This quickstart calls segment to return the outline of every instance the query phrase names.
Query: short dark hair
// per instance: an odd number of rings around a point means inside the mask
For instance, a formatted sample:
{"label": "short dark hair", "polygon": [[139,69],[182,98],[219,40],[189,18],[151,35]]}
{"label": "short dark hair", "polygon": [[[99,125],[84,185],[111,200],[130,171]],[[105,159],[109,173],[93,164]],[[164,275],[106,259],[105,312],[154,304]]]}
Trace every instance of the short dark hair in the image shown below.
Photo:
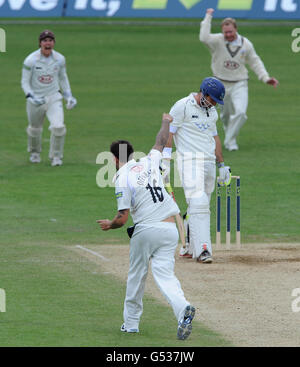
{"label": "short dark hair", "polygon": [[131,143],[125,140],[119,140],[111,143],[110,150],[110,151],[120,162],[125,163],[126,163],[131,159],[134,152],[133,145],[132,147]]}

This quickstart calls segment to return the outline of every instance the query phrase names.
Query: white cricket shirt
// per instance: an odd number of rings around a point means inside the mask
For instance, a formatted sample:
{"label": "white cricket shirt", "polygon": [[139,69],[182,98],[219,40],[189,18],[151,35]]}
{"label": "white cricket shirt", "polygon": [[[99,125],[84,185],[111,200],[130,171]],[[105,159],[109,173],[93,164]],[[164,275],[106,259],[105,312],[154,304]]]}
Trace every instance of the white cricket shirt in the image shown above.
{"label": "white cricket shirt", "polygon": [[270,78],[262,61],[256,52],[252,43],[245,37],[238,35],[238,38],[232,42],[228,42],[224,39],[224,35],[221,33],[211,34],[211,23],[212,15],[207,14],[201,23],[199,39],[208,46],[212,56],[211,65],[214,76],[223,81],[235,82],[249,79],[248,78],[248,71],[246,67],[247,63],[254,72],[255,72],[259,80],[261,80],[266,83]]}
{"label": "white cricket shirt", "polygon": [[52,95],[61,90],[66,98],[71,96],[71,90],[66,71],[66,66],[65,57],[61,54],[53,50],[50,56],[48,57],[43,56],[40,49],[30,54],[24,61],[22,72],[22,79],[21,84],[25,94],[31,93],[38,97],[43,97]]}
{"label": "white cricket shirt", "polygon": [[[183,159],[191,159],[191,154],[184,154],[187,153],[193,153],[202,152],[204,155],[204,161],[211,161],[215,162],[215,148],[216,148],[214,136],[218,135],[216,125],[218,118],[218,114],[215,108],[213,107],[207,110],[199,106],[194,97],[195,93],[191,93],[190,95],[176,102],[171,109],[169,113],[174,119],[170,125],[170,130],[174,135],[174,141],[176,146],[177,154],[179,153]],[[196,158],[195,154],[192,154],[192,157]]]}
{"label": "white cricket shirt", "polygon": [[119,169],[115,177],[115,193],[117,201],[118,210],[129,209],[133,220],[134,224],[151,223],[161,221],[180,212],[178,207],[174,200],[167,192],[164,187],[162,177],[159,168],[160,161],[162,157],[161,153],[157,150],[152,149],[148,155],[137,162],[133,159]]}

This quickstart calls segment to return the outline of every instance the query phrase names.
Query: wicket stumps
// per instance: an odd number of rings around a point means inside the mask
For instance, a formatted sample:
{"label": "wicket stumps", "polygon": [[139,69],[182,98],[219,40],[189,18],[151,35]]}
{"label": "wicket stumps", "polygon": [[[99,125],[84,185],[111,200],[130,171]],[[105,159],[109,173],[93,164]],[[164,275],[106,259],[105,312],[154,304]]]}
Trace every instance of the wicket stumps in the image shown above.
{"label": "wicket stumps", "polygon": [[[240,176],[231,176],[231,179],[236,179],[236,244],[239,248],[241,244],[240,219]],[[231,184],[226,186],[226,247],[229,248],[231,243]],[[216,196],[216,244],[217,246],[221,245],[221,186],[217,181]]]}

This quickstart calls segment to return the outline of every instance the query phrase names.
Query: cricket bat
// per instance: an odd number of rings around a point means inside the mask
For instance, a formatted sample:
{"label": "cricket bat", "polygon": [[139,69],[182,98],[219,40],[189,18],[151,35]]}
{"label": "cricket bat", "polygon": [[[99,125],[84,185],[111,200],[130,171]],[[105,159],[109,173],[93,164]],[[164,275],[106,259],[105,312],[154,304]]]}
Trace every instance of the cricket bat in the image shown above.
{"label": "cricket bat", "polygon": [[[183,220],[179,212],[175,217],[176,222],[180,238],[181,243],[183,248],[186,248],[185,240],[185,236],[184,225]],[[166,190],[172,197],[175,202],[176,202],[175,197],[172,186],[171,187],[170,183],[166,183],[165,186]]]}

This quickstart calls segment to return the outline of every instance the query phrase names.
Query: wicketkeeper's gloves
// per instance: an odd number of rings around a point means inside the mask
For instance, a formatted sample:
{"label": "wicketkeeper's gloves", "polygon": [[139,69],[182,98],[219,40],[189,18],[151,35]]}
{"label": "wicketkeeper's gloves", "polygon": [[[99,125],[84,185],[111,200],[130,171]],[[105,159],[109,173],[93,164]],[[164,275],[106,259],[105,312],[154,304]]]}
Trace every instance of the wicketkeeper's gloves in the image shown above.
{"label": "wicketkeeper's gloves", "polygon": [[33,93],[28,93],[26,96],[26,98],[30,100],[34,105],[38,106],[42,105],[46,103],[46,101],[44,97],[37,97],[32,94]]}
{"label": "wicketkeeper's gloves", "polygon": [[72,96],[71,96],[67,98],[66,108],[69,110],[73,109],[77,104],[77,102],[76,98],[75,98]]}

